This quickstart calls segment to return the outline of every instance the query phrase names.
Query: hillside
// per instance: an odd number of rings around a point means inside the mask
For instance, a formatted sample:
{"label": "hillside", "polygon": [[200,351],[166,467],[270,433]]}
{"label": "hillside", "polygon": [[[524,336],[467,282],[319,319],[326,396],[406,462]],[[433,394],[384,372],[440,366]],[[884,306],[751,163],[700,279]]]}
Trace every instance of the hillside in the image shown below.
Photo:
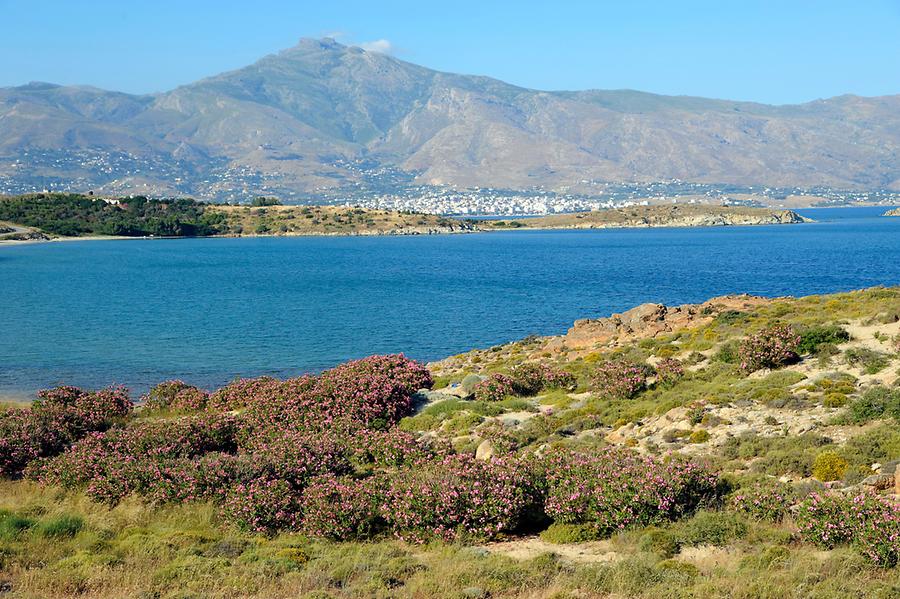
{"label": "hillside", "polygon": [[203,203],[188,199],[151,199],[144,196],[106,199],[78,194],[32,194],[22,196],[0,197],[0,224],[8,220],[7,231],[0,229],[0,241],[9,240],[48,239],[50,235],[65,238],[88,237],[167,237],[289,235],[409,235],[466,232],[478,230],[470,221],[416,213],[331,206],[235,206]]}
{"label": "hillside", "polygon": [[425,214],[406,213],[393,211],[327,206],[275,206],[255,208],[244,206],[212,206],[207,209],[212,213],[224,215],[223,232],[228,235],[273,235],[282,236],[307,235],[406,235],[472,232],[479,230],[473,222],[464,220]]}
{"label": "hillside", "polygon": [[0,417],[0,588],[12,597],[175,597],[572,597],[894,597],[900,585],[900,354],[900,288],[875,288],[842,294],[774,299],[735,295],[677,308],[648,304],[614,316],[577,321],[565,336],[530,339],[451,357],[426,367],[401,356],[378,356],[344,364],[316,376],[238,380],[212,394],[177,380],[159,384],[134,408],[124,388],[91,392],[65,387],[45,392],[31,408],[6,407]]}
{"label": "hillside", "polygon": [[85,87],[64,87],[43,83],[0,89],[0,182],[11,189],[91,188],[107,194],[190,195],[206,199],[272,194],[299,199],[327,188],[380,189],[411,182],[520,189],[586,189],[584,181],[682,181],[777,186],[825,186],[854,189],[900,188],[900,97],[843,96],[790,107],[700,98],[662,96],[627,90],[546,92],[521,88],[488,78],[440,72],[330,40],[303,40],[296,46],[242,68],[158,94],[137,96]]}

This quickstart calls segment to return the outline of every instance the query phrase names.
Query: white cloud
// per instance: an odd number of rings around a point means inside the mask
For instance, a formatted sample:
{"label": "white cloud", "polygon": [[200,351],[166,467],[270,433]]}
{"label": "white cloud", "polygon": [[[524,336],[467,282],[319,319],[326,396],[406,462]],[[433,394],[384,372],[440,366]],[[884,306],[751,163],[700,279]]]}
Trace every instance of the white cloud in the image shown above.
{"label": "white cloud", "polygon": [[372,41],[359,43],[358,46],[364,50],[369,52],[373,52],[390,55],[396,51],[396,47],[388,40],[384,39],[379,39]]}

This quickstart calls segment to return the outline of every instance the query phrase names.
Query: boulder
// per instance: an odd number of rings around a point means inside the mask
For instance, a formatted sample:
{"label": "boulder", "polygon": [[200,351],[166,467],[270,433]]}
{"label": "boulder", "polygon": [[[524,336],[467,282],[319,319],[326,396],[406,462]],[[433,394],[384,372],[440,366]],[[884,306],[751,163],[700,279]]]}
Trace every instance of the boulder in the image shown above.
{"label": "boulder", "polygon": [[877,491],[880,491],[888,489],[895,485],[895,476],[888,474],[876,474],[865,478],[860,482],[860,486],[867,487]]}
{"label": "boulder", "polygon": [[459,387],[462,397],[467,397],[473,395],[475,386],[486,378],[476,374],[470,374],[463,378]]}
{"label": "boulder", "polygon": [[493,444],[489,440],[485,440],[480,443],[476,449],[475,458],[479,460],[487,461],[494,457],[495,453]]}

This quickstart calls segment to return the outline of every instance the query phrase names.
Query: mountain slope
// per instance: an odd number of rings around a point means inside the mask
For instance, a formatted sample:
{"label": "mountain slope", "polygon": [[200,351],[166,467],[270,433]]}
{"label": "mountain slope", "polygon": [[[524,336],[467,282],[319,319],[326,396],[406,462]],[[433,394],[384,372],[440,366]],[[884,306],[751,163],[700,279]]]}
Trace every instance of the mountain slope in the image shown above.
{"label": "mountain slope", "polygon": [[325,39],[309,40],[243,68],[156,95],[136,96],[87,88],[36,84],[0,90],[0,186],[10,191],[28,191],[30,186],[89,186],[114,191],[189,193],[204,197],[227,197],[253,193],[298,193],[358,184],[387,186],[415,176],[419,182],[516,188],[577,186],[581,180],[650,181],[676,178],[696,182],[856,188],[900,188],[900,96],[869,98],[844,96],[791,107],[686,97],[670,97],[631,91],[544,92],[520,88],[490,78],[443,73]]}

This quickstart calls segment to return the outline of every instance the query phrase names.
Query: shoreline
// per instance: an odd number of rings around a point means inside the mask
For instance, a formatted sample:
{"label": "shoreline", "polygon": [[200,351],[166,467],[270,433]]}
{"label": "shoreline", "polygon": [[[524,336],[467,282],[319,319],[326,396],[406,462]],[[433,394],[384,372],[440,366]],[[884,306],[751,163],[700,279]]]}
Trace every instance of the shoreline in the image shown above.
{"label": "shoreline", "polygon": [[[626,224],[612,223],[591,223],[587,225],[574,225],[504,226],[488,228],[465,228],[445,230],[370,232],[361,231],[347,232],[315,232],[288,234],[230,234],[199,236],[180,236],[176,237],[91,235],[76,237],[53,237],[48,239],[6,240],[0,239],[0,247],[63,242],[91,241],[144,240],[224,239],[240,239],[334,237],[406,237],[502,233],[503,232],[536,231],[544,232],[549,231],[639,229],[699,229],[812,224],[817,221],[802,216],[802,221],[790,222],[752,222],[740,223],[721,222],[706,224],[687,224],[683,222]],[[519,218],[525,219],[544,218],[540,216],[520,216],[485,220],[480,222],[512,222]]]}

